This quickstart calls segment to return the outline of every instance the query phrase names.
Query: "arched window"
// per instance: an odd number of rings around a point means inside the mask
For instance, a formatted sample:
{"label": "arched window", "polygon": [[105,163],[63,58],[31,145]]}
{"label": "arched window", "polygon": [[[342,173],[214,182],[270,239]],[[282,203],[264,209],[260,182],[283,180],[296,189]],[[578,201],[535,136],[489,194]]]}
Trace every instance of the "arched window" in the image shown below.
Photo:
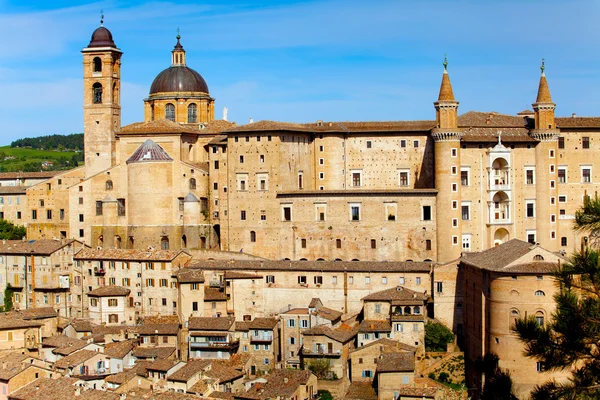
{"label": "arched window", "polygon": [[102,70],[102,61],[99,57],[95,57],[93,60],[93,72],[101,72]]}
{"label": "arched window", "polygon": [[411,308],[408,306],[407,305],[404,309],[404,314],[406,315],[410,315],[411,313]]}
{"label": "arched window", "polygon": [[134,238],[133,236],[129,236],[128,239],[128,247],[129,249],[133,249],[134,247]]}
{"label": "arched window", "polygon": [[545,293],[542,291],[541,290],[537,290],[535,293],[535,296],[545,296]]}
{"label": "arched window", "polygon": [[169,240],[167,236],[163,236],[161,239],[161,249],[164,250],[169,250]]}
{"label": "arched window", "polygon": [[196,182],[195,178],[191,178],[189,181],[189,189],[191,190],[195,190],[196,188]]}
{"label": "arched window", "polygon": [[421,310],[419,306],[415,306],[413,309],[413,314],[419,315],[420,313],[421,315]]}
{"label": "arched window", "polygon": [[402,315],[402,307],[400,306],[396,306],[394,310],[394,314],[398,315]]}
{"label": "arched window", "polygon": [[98,238],[98,246],[101,247],[103,246],[103,237],[101,234]]}
{"label": "arched window", "polygon": [[254,231],[250,231],[250,241],[252,242],[256,242],[256,232]]}
{"label": "arched window", "polygon": [[543,327],[544,325],[544,314],[542,311],[538,311],[537,313],[536,311],[535,317],[536,321],[540,327]]}
{"label": "arched window", "polygon": [[518,310],[514,309],[513,308],[510,312],[509,319],[509,323],[510,329],[513,329],[515,326],[516,320],[519,318],[520,314]]}
{"label": "arched window", "polygon": [[197,105],[194,103],[193,103],[188,106],[188,123],[196,123],[197,121]]}
{"label": "arched window", "polygon": [[107,180],[105,184],[106,190],[109,191],[107,190],[112,190],[113,188],[113,184],[112,180]]}
{"label": "arched window", "polygon": [[102,102],[102,86],[100,83],[96,82],[97,83],[94,83],[92,88],[93,90],[93,104],[101,104]]}
{"label": "arched window", "polygon": [[200,248],[202,249],[206,249],[207,247],[207,241],[206,237],[202,236],[200,238]]}
{"label": "arched window", "polygon": [[114,239],[115,248],[117,249],[121,249],[122,245],[122,241],[120,236],[116,235]]}
{"label": "arched window", "polygon": [[175,107],[173,104],[169,103],[165,105],[165,118],[168,120],[175,122]]}
{"label": "arched window", "polygon": [[181,239],[181,244],[182,248],[187,248],[187,239],[186,235],[183,235]]}
{"label": "arched window", "polygon": [[538,254],[539,255],[535,255],[534,258],[534,260],[538,261],[542,261],[544,260],[543,256]]}
{"label": "arched window", "polygon": [[315,261],[326,261],[322,258],[319,258]]}

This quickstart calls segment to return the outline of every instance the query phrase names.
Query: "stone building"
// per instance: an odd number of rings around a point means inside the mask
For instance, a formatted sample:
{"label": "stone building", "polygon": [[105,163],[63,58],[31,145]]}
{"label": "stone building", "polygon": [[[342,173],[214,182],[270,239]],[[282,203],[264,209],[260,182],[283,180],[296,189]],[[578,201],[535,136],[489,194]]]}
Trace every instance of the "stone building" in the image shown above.
{"label": "stone building", "polygon": [[562,257],[539,246],[516,239],[513,239],[503,244],[482,252],[465,254],[460,261],[459,268],[464,269],[465,302],[464,306],[465,320],[465,347],[466,373],[471,382],[467,382],[469,387],[475,388],[475,396],[482,387],[481,377],[474,368],[474,360],[487,353],[496,353],[500,356],[499,366],[510,372],[516,394],[519,398],[528,396],[535,386],[552,379],[560,380],[565,378],[568,371],[544,371],[542,365],[534,359],[523,356],[524,347],[518,336],[512,329],[516,319],[525,317],[534,316],[540,325],[544,325],[554,312],[556,305],[553,297],[558,289],[553,273],[560,263],[565,261]]}

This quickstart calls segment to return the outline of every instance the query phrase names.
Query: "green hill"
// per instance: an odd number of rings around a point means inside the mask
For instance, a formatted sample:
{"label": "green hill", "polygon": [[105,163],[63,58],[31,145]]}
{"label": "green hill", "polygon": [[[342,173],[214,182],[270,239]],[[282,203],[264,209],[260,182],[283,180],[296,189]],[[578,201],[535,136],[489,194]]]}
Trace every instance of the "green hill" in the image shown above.
{"label": "green hill", "polygon": [[[45,170],[57,170],[70,169],[83,164],[83,152],[50,150],[43,150],[28,148],[22,148],[7,146],[0,146],[0,172],[8,172],[25,171],[29,172]],[[52,163],[47,165],[43,168],[43,163]]]}

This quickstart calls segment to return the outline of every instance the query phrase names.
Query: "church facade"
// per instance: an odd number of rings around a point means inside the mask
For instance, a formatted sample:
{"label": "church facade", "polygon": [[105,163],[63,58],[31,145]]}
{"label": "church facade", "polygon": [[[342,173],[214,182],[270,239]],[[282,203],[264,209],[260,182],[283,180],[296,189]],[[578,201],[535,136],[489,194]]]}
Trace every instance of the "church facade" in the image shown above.
{"label": "church facade", "polygon": [[85,165],[28,188],[26,219],[29,239],[72,237],[93,247],[112,248],[208,249],[249,253],[270,259],[323,260],[431,261],[443,264],[458,259],[463,252],[481,251],[515,238],[539,244],[550,251],[570,251],[586,239],[572,232],[573,215],[585,196],[598,190],[600,166],[593,150],[599,146],[600,118],[576,117],[558,118],[543,68],[533,109],[514,115],[471,111],[460,115],[445,62],[439,95],[432,109],[432,121],[342,122],[319,121],[303,124],[263,121],[241,125],[214,119],[214,100],[202,75],[187,66],[186,53],[178,37],[170,66],[156,77],[144,102],[144,121],[121,127],[120,82],[122,54],[107,28],[99,27],[83,52]]}

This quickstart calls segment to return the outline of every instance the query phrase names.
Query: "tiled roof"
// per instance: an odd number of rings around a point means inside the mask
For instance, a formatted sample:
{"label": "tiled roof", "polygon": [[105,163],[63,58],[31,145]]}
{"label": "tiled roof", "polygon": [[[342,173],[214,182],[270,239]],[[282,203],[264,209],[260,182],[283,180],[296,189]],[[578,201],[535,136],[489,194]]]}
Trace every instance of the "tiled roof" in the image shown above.
{"label": "tiled roof", "polygon": [[344,399],[353,400],[377,400],[377,395],[373,387],[371,382],[353,382],[349,387]]}
{"label": "tiled roof", "polygon": [[224,278],[227,279],[261,279],[262,275],[237,271],[225,271]]}
{"label": "tiled roof", "polygon": [[151,133],[160,134],[200,134],[199,128],[193,128],[176,123],[166,119],[160,119],[158,120],[143,122],[137,122],[124,126],[118,135],[134,135]]}
{"label": "tiled roof", "polygon": [[307,308],[294,308],[287,311],[280,313],[280,315],[288,314],[291,315],[305,315],[309,314],[309,309]]}
{"label": "tiled roof", "polygon": [[210,370],[206,371],[204,375],[211,378],[218,379],[220,383],[224,383],[232,381],[243,377],[244,373],[241,371],[230,366],[228,361],[218,360],[214,360],[211,364]]}
{"label": "tiled roof", "polygon": [[540,79],[537,96],[536,103],[552,103],[551,95],[545,74],[542,72]]}
{"label": "tiled roof", "polygon": [[86,342],[80,339],[74,338],[69,337],[61,334],[62,335],[55,335],[48,337],[42,339],[42,345],[45,347],[54,347],[58,348],[71,345],[83,344],[85,346]]}
{"label": "tiled roof", "polygon": [[453,101],[455,100],[450,80],[449,75],[445,69],[444,71],[442,81],[438,98],[438,101]]}
{"label": "tiled roof", "polygon": [[216,136],[208,142],[208,145],[226,145],[227,143],[227,135],[218,135]]}
{"label": "tiled roof", "polygon": [[421,132],[425,133],[435,127],[436,123],[434,120],[411,120],[407,121],[361,121],[353,122],[349,121],[341,122],[320,122],[303,125],[319,133],[333,132],[340,133],[359,133],[364,132],[375,133],[398,132]]}
{"label": "tiled roof", "polygon": [[310,308],[316,308],[318,306],[323,304],[319,298],[312,298],[311,301],[308,306]]}
{"label": "tiled roof", "polygon": [[175,352],[176,348],[174,347],[136,347],[133,352],[134,357],[141,359],[150,359],[148,358],[157,359],[165,359],[171,356]]}
{"label": "tiled roof", "polygon": [[208,390],[210,385],[214,384],[217,380],[210,378],[203,378],[199,380],[194,384],[194,385],[187,390],[188,393],[191,393],[201,395],[207,391]]}
{"label": "tiled roof", "polygon": [[325,336],[341,343],[345,343],[354,338],[357,332],[356,329],[341,326],[343,327],[333,329],[326,325],[319,325],[303,331],[301,335],[308,336]]}
{"label": "tiled roof", "polygon": [[330,321],[334,321],[340,318],[343,314],[342,312],[325,307],[321,307],[316,310],[315,314],[320,317],[326,319]]}
{"label": "tiled roof", "polygon": [[126,341],[114,342],[105,344],[103,353],[114,358],[123,358],[133,350],[134,346],[134,340],[124,340]]}
{"label": "tiled roof", "polygon": [[[458,126],[462,128],[473,127],[509,128],[533,128],[532,121],[526,117],[509,115],[505,114],[500,114],[496,112],[488,112],[470,111],[463,114],[458,117]],[[503,139],[504,137],[504,129],[503,131]]]}
{"label": "tiled roof", "polygon": [[397,341],[386,338],[381,338],[381,339],[374,341],[360,347],[356,348],[353,352],[358,352],[365,349],[375,346],[384,346],[388,348],[395,349],[399,351],[416,352],[416,347],[411,346]]}
{"label": "tiled roof", "polygon": [[147,139],[126,161],[127,164],[133,163],[146,162],[155,162],[174,161],[165,150],[159,145],[151,139]]}
{"label": "tiled roof", "polygon": [[204,283],[205,281],[203,271],[198,269],[183,268],[173,274],[177,279],[179,283]]}
{"label": "tiled roof", "polygon": [[204,370],[208,368],[211,363],[211,360],[198,359],[194,360],[190,360],[187,364],[168,376],[167,375],[167,380],[175,381],[180,382],[186,382],[197,374]]}
{"label": "tiled roof", "polygon": [[33,254],[36,255],[49,255],[57,251],[66,246],[71,245],[75,242],[80,243],[74,240],[38,239],[40,240],[4,240],[0,241],[0,254],[29,255]]}
{"label": "tiled roof", "polygon": [[[253,357],[249,354],[247,353],[236,353],[238,354],[234,354],[227,360],[229,364],[228,365],[238,370],[243,371],[245,368],[248,362]],[[237,321],[236,324],[237,326]]]}
{"label": "tiled roof", "polygon": [[[75,378],[62,377],[57,379],[47,378],[39,378],[18,390],[10,394],[10,398],[16,400],[45,400],[49,399],[56,400],[72,400],[75,396],[77,390],[80,390],[75,385],[79,380]],[[119,394],[96,390],[82,390],[79,398],[87,400],[119,400]]]}
{"label": "tiled roof", "polygon": [[374,320],[364,320],[359,324],[358,332],[364,333],[375,332],[391,332],[391,326],[390,322],[386,321]]}
{"label": "tiled roof", "polygon": [[225,130],[225,131],[230,133],[241,132],[275,131],[284,131],[307,132],[312,131],[303,124],[299,124],[283,122],[264,120],[261,121],[255,122],[243,125],[235,126]]}
{"label": "tiled roof", "polygon": [[22,319],[18,317],[13,313],[2,313],[0,316],[0,330],[15,329],[22,329],[34,327],[38,327],[42,326],[42,323]]}
{"label": "tiled roof", "polygon": [[430,272],[431,264],[426,262],[398,262],[376,261],[279,261],[236,260],[232,261],[218,260],[209,260],[193,259],[188,262],[187,267],[205,270],[237,270],[242,272],[278,270],[293,271],[300,271],[355,272],[385,272],[389,271],[406,272]]}
{"label": "tiled roof", "polygon": [[255,384],[245,393],[238,393],[234,396],[243,399],[257,399],[282,398],[287,398],[293,395],[299,386],[307,384],[310,377],[312,375],[310,371],[304,370],[280,369],[272,372],[271,374],[266,376],[267,382],[263,384],[259,383]]}
{"label": "tiled roof", "polygon": [[74,329],[77,332],[92,332],[94,326],[89,320],[83,319],[73,319],[70,323],[70,324]]}
{"label": "tiled roof", "polygon": [[207,397],[212,398],[228,400],[232,400],[236,398],[235,397],[232,393],[226,392],[216,391],[214,391]]}
{"label": "tiled roof", "polygon": [[26,364],[22,362],[27,356],[21,354],[15,353],[8,353],[0,358],[0,381],[7,381],[14,377],[18,374],[31,366],[31,364]]}
{"label": "tiled roof", "polygon": [[397,287],[369,294],[362,299],[364,301],[368,301],[389,302],[394,305],[422,305],[429,297],[425,294],[411,290],[402,286],[397,286]]}
{"label": "tiled roof", "polygon": [[52,318],[57,317],[56,310],[52,307],[38,307],[34,308],[30,308],[18,311],[20,315],[24,320],[39,319]]}
{"label": "tiled roof", "polygon": [[179,361],[168,359],[158,359],[146,366],[147,371],[148,370],[166,372],[175,366],[178,362]]}
{"label": "tiled roof", "polygon": [[[516,239],[512,239],[500,245],[481,252],[473,253],[464,253],[461,259],[461,263],[478,268],[497,272],[516,273],[534,273],[551,274],[557,267],[557,262],[539,261],[535,261],[533,257],[534,249],[538,246]],[[532,257],[525,262],[518,260],[530,252],[532,253]],[[558,256],[552,258],[558,258]]]}
{"label": "tiled roof", "polygon": [[250,330],[249,325],[250,327],[250,321],[235,321],[235,325],[234,327],[235,331],[240,332],[246,332]]}
{"label": "tiled roof", "polygon": [[251,330],[254,329],[273,330],[277,325],[279,321],[275,318],[268,318],[258,317],[260,318],[256,318],[250,322],[249,327]]}
{"label": "tiled roof", "polygon": [[65,172],[66,171],[41,171],[37,172],[0,172],[0,180],[13,179],[41,179],[50,178]]}
{"label": "tiled roof", "polygon": [[89,297],[101,297],[122,296],[128,296],[130,292],[130,289],[120,286],[101,286],[87,293]]}
{"label": "tiled roof", "polygon": [[226,301],[227,297],[226,293],[218,288],[209,287],[205,287],[204,292],[204,301]]}
{"label": "tiled roof", "polygon": [[377,363],[377,373],[392,372],[407,372],[414,371],[415,367],[415,360],[413,352],[402,352],[400,353],[385,353],[381,355]]}
{"label": "tiled roof", "polygon": [[600,128],[600,117],[559,117],[555,118],[556,126],[561,129],[566,128]]}
{"label": "tiled roof", "polygon": [[222,331],[229,331],[231,328],[235,320],[233,317],[191,317],[188,322],[188,330]]}
{"label": "tiled roof", "polygon": [[529,135],[529,129],[525,128],[511,127],[499,129],[490,127],[474,127],[465,129],[462,138],[463,142],[481,142],[485,143],[496,142],[498,141],[498,134],[501,129],[502,135],[501,138],[503,142],[518,143],[532,143],[537,141]]}
{"label": "tiled roof", "polygon": [[180,253],[186,253],[182,250],[145,250],[123,249],[103,249],[101,250],[85,248],[74,254],[74,260],[108,260],[121,261],[173,261]]}
{"label": "tiled roof", "polygon": [[437,394],[440,389],[433,387],[414,387],[403,385],[399,385],[393,390],[398,392],[401,397],[405,396],[406,397],[412,397],[420,399],[435,399]]}
{"label": "tiled roof", "polygon": [[7,195],[8,195],[15,194],[13,195],[21,194],[25,194],[28,187],[26,186],[0,186],[0,194]]}
{"label": "tiled roof", "polygon": [[117,384],[121,385],[133,379],[139,377],[137,376],[139,375],[132,371],[125,371],[110,375],[105,378],[105,382]]}
{"label": "tiled roof", "polygon": [[[211,133],[213,134],[220,133],[226,130],[234,128],[236,126],[235,122],[231,122],[223,120],[214,120],[204,125],[204,128],[200,130],[200,133],[207,133],[205,134]],[[219,138],[224,136],[225,138],[227,137],[223,135],[219,135],[214,138]],[[214,141],[214,139],[209,142],[209,144]]]}
{"label": "tiled roof", "polygon": [[58,368],[64,369],[74,367],[86,361],[91,358],[100,353],[90,350],[80,350],[67,356],[57,361],[54,365]]}
{"label": "tiled roof", "polygon": [[181,326],[181,325],[177,316],[154,316],[152,317],[145,317],[141,326],[140,326],[138,331],[140,335],[153,335],[157,334],[162,335],[177,335]]}

